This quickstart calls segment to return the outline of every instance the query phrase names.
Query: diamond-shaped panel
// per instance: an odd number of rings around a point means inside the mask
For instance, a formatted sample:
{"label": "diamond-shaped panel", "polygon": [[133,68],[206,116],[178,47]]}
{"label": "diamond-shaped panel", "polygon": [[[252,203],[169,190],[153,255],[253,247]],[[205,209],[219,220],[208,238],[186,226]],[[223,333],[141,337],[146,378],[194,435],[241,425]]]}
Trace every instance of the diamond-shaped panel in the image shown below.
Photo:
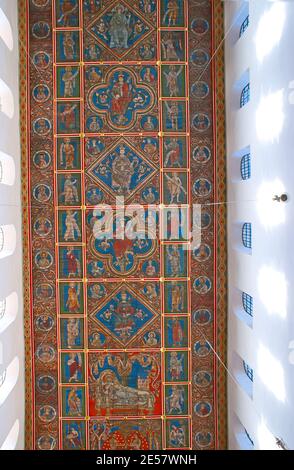
{"label": "diamond-shaped panel", "polygon": [[88,30],[92,36],[96,39],[98,43],[102,44],[113,52],[118,58],[122,58],[131,49],[146,37],[152,29],[152,25],[148,24],[145,19],[128,5],[121,1],[117,1],[108,8],[110,9],[104,9],[102,13],[89,25]]}
{"label": "diamond-shaped panel", "polygon": [[155,313],[144,304],[129,288],[121,287],[117,292],[113,294],[104,306],[94,313],[93,317],[116,339],[122,344],[126,345],[148,324],[155,318]]}
{"label": "diamond-shaped panel", "polygon": [[98,184],[102,185],[112,196],[124,196],[126,201],[130,197],[150,178],[156,173],[156,169],[140,154],[125,141],[123,139],[117,144],[97,162],[92,165],[88,171],[89,175],[93,177]]}

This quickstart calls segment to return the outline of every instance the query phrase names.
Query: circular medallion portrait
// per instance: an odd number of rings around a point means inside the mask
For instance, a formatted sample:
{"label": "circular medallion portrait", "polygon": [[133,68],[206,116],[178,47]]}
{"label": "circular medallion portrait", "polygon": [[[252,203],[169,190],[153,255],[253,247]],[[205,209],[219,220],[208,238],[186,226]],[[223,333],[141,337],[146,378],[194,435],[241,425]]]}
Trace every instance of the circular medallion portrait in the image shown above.
{"label": "circular medallion portrait", "polygon": [[50,27],[48,23],[44,21],[39,21],[32,26],[32,32],[33,36],[37,39],[45,39],[49,37],[51,31]]}
{"label": "circular medallion portrait", "polygon": [[43,394],[48,394],[52,392],[56,389],[56,380],[50,375],[43,375],[39,377],[38,377],[36,382],[38,391]]}
{"label": "circular medallion portrait", "polygon": [[193,378],[194,384],[199,387],[202,388],[208,387],[212,382],[212,377],[211,373],[205,370],[199,370],[201,371],[196,372]]}
{"label": "circular medallion portrait", "polygon": [[212,442],[212,436],[210,432],[198,432],[195,436],[195,441],[198,446],[202,448],[210,446]]}
{"label": "circular medallion portrait", "polygon": [[196,196],[201,197],[207,197],[211,194],[212,190],[212,185],[210,181],[204,178],[200,178],[196,180],[193,185],[193,192]]}
{"label": "circular medallion portrait", "polygon": [[201,164],[207,163],[210,160],[211,156],[211,152],[209,148],[205,145],[199,145],[195,147],[192,152],[192,157],[195,162]]}
{"label": "circular medallion portrait", "polygon": [[34,230],[37,235],[43,238],[47,237],[52,231],[52,224],[50,220],[43,216],[40,216],[35,222],[34,226]]}
{"label": "circular medallion portrait", "polygon": [[43,405],[45,406],[40,407],[38,412],[38,416],[41,421],[45,423],[49,423],[53,421],[56,417],[56,409],[49,405]]}
{"label": "circular medallion portrait", "polygon": [[209,94],[209,87],[207,83],[203,81],[199,81],[192,84],[191,89],[191,96],[197,99],[202,99],[206,98]]}
{"label": "circular medallion portrait", "polygon": [[42,117],[37,119],[33,122],[33,130],[35,134],[42,137],[46,136],[50,133],[51,129],[52,126],[50,121],[46,118]]}
{"label": "circular medallion portrait", "polygon": [[45,250],[40,250],[42,251],[38,251],[35,256],[35,263],[38,268],[42,270],[46,270],[50,268],[52,266],[53,262],[53,257],[51,253],[49,251]]}
{"label": "circular medallion portrait", "polygon": [[193,322],[198,324],[202,326],[204,326],[210,323],[212,319],[212,316],[211,311],[205,308],[199,308],[201,309],[197,309],[193,314]]}
{"label": "circular medallion portrait", "polygon": [[210,258],[211,254],[211,250],[209,246],[209,245],[203,243],[198,247],[193,250],[193,257],[196,261],[200,262],[204,262],[208,260]]}
{"label": "circular medallion portrait", "polygon": [[43,183],[39,183],[41,184],[36,185],[33,190],[33,195],[35,200],[42,204],[48,202],[51,198],[52,194],[52,190],[51,187]]}
{"label": "circular medallion portrait", "polygon": [[50,166],[51,162],[51,156],[49,152],[45,151],[42,150],[35,153],[33,157],[34,166],[39,169],[41,170],[45,170],[46,169]]}
{"label": "circular medallion portrait", "polygon": [[56,440],[53,436],[48,434],[43,434],[45,435],[40,436],[37,442],[38,448],[41,450],[54,450],[56,446]]}
{"label": "circular medallion portrait", "polygon": [[194,407],[194,410],[196,414],[200,417],[206,417],[210,415],[212,410],[211,404],[209,402],[203,401],[199,401],[201,402],[196,403]]}
{"label": "circular medallion portrait", "polygon": [[32,0],[32,4],[38,8],[42,8],[46,7],[49,3],[49,0]]}
{"label": "circular medallion portrait", "polygon": [[47,68],[50,64],[50,57],[48,53],[44,51],[40,51],[36,53],[35,53],[32,59],[33,63],[37,69],[41,69],[43,70]]}
{"label": "circular medallion portrait", "polygon": [[210,120],[208,115],[204,113],[197,113],[192,119],[192,124],[195,130],[196,130],[199,132],[204,132],[208,130],[210,126]]}
{"label": "circular medallion portrait", "polygon": [[196,293],[201,295],[205,295],[206,294],[211,290],[212,284],[210,279],[206,276],[198,276],[200,277],[196,278],[193,284],[193,287]]}
{"label": "circular medallion portrait", "polygon": [[44,84],[38,84],[33,90],[32,95],[34,99],[37,103],[43,103],[47,101],[50,97],[50,90],[48,86]]}
{"label": "circular medallion portrait", "polygon": [[55,359],[56,353],[55,349],[51,346],[46,344],[40,344],[36,351],[36,355],[39,360],[43,363],[50,363]]}
{"label": "circular medallion portrait", "polygon": [[201,36],[205,34],[209,31],[209,24],[207,20],[203,18],[199,17],[194,19],[193,19],[191,23],[191,30],[196,34],[200,36]]}
{"label": "circular medallion portrait", "polygon": [[209,63],[210,57],[208,53],[202,49],[197,49],[191,52],[190,59],[193,65],[197,67],[203,67],[207,65]]}
{"label": "circular medallion portrait", "polygon": [[53,298],[54,294],[54,290],[53,286],[47,283],[42,283],[38,285],[37,285],[35,290],[36,298],[39,300],[49,300]]}
{"label": "circular medallion portrait", "polygon": [[43,332],[47,332],[51,330],[52,329],[54,325],[54,321],[53,317],[45,313],[46,314],[39,315],[36,319],[35,321],[36,329]]}
{"label": "circular medallion portrait", "polygon": [[194,345],[194,352],[200,357],[205,357],[210,354],[211,350],[211,347],[209,342],[205,340],[198,340]]}

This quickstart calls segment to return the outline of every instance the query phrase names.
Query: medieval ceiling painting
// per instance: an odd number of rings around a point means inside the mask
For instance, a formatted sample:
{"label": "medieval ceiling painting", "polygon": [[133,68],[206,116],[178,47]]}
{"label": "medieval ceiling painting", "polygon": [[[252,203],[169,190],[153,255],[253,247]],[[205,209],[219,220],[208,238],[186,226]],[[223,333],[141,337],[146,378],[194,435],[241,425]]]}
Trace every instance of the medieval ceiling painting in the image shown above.
{"label": "medieval ceiling painting", "polygon": [[[217,250],[218,226],[214,205],[218,192],[216,173],[215,87],[212,56],[217,12],[208,0],[21,0],[20,7],[22,33],[27,42],[28,57],[20,57],[28,85],[26,108],[29,134],[24,155],[26,168],[24,186],[28,191],[27,225],[24,234],[28,242],[29,274],[27,333],[27,369],[31,376],[27,383],[27,447],[38,449],[143,449],[213,449],[223,445],[224,437],[219,437],[220,417],[225,412],[224,383],[219,374],[214,352],[222,343],[222,323],[217,323],[218,301],[223,303],[217,290],[216,277],[221,249]],[[201,214],[195,222],[201,229],[201,243],[191,250],[187,228],[192,204],[202,204]],[[127,237],[131,216],[117,203],[118,199],[126,205],[141,205],[136,220],[136,237]],[[178,237],[170,231],[171,219],[181,205]],[[151,206],[156,214],[145,237],[146,214]],[[161,220],[166,222],[163,236]]]}

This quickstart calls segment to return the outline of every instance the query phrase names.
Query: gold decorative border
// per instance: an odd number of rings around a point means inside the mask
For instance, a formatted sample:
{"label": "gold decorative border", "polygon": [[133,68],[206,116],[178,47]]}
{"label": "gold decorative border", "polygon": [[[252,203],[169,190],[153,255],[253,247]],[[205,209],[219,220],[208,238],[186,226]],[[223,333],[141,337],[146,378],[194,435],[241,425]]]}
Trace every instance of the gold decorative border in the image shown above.
{"label": "gold decorative border", "polygon": [[25,449],[33,449],[32,434],[32,419],[33,407],[32,384],[32,374],[31,321],[31,293],[30,288],[31,284],[30,279],[30,244],[29,235],[30,231],[29,222],[29,195],[28,154],[27,150],[29,129],[27,125],[27,89],[28,85],[27,78],[27,63],[28,59],[27,36],[27,0],[18,0],[19,47],[19,79],[20,101],[20,131],[21,153],[21,172],[22,226],[23,256],[23,296],[25,356]]}
{"label": "gold decorative border", "polygon": [[218,436],[216,447],[222,450],[227,449],[227,374],[226,370],[227,360],[227,233],[226,186],[226,151],[225,128],[225,90],[224,57],[224,4],[223,0],[213,0],[214,40],[214,57],[213,61],[214,71],[215,99],[215,132],[216,160],[216,196],[215,201],[216,205],[215,209],[217,216],[217,289],[216,346],[217,357],[216,368],[217,406],[218,429],[216,429]]}

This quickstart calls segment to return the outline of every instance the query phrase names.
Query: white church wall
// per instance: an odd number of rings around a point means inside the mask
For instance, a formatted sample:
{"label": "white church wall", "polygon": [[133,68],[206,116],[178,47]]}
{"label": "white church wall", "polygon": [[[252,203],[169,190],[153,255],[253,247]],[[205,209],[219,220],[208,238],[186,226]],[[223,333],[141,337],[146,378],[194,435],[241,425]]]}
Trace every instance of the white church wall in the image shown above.
{"label": "white church wall", "polygon": [[[294,64],[290,57],[294,37],[294,1],[249,0],[244,2],[227,0],[225,4],[225,55],[227,119],[227,155],[228,211],[229,282],[228,355],[229,445],[231,449],[243,448],[234,421],[236,415],[254,442],[254,449],[275,448],[275,437],[282,438],[289,448],[294,449],[293,421],[294,413],[293,397],[294,393],[294,358],[290,355],[294,348],[293,288],[294,274],[293,268],[294,256],[292,248],[293,216],[292,194],[294,170],[291,160],[293,144],[294,109]],[[252,397],[247,394],[234,376],[234,354],[237,354],[253,368],[254,374]],[[245,181],[236,177],[236,153],[250,145],[251,161],[251,178]],[[240,307],[237,291],[245,291],[253,297],[253,317],[251,327],[236,312]],[[250,81],[250,101],[241,109],[237,107],[239,90],[236,84],[245,71],[249,71]],[[248,255],[242,248],[242,237],[236,234],[236,227],[245,222],[252,223],[252,252]],[[237,30],[240,24],[240,15],[246,17],[246,10],[249,11],[249,26],[240,39],[236,41]],[[284,191],[290,193],[288,203],[273,202],[272,198]]]}
{"label": "white church wall", "polygon": [[4,234],[4,243],[2,251],[0,246],[0,424],[0,449],[23,449],[24,445],[24,351],[23,328],[22,285],[22,241],[20,185],[21,180],[20,171],[19,111],[19,91],[18,72],[19,68],[17,0],[0,0],[0,156],[0,225],[3,229],[0,236]]}

